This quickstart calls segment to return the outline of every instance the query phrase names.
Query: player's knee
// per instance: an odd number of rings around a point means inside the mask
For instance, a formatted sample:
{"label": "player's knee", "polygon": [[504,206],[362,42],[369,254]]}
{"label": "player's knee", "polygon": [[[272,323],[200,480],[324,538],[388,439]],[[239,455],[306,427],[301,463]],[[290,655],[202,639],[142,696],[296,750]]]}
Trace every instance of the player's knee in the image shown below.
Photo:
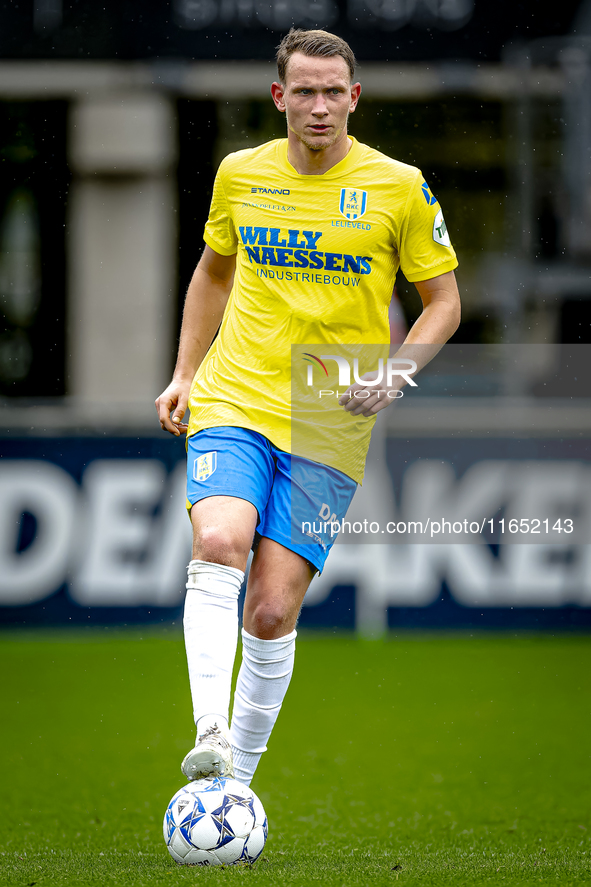
{"label": "player's knee", "polygon": [[241,535],[231,531],[226,527],[212,526],[202,527],[194,532],[193,558],[245,570],[250,545]]}
{"label": "player's knee", "polygon": [[273,639],[284,636],[294,629],[292,624],[293,619],[291,611],[287,609],[279,602],[262,602],[254,608],[249,621],[250,626],[247,630],[256,637],[262,639]]}

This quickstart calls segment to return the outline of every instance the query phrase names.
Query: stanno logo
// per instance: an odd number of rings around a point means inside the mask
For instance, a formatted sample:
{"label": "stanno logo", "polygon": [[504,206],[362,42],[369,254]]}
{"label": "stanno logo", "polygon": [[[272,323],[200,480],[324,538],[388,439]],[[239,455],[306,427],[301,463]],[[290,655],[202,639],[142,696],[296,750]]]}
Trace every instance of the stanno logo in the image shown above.
{"label": "stanno logo", "polygon": [[263,187],[251,187],[251,193],[256,194],[283,195],[290,195],[290,189],[269,188]]}

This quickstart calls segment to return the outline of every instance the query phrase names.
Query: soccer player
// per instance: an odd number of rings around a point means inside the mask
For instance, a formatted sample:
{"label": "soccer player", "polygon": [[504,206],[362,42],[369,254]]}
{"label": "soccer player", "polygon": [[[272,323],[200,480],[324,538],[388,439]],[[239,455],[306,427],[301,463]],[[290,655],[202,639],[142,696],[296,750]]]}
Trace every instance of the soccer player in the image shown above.
{"label": "soccer player", "polygon": [[[181,765],[187,779],[228,774],[249,785],[279,712],[292,675],[298,614],[313,574],[322,569],[333,539],[321,534],[294,534],[291,517],[292,477],[296,461],[300,479],[293,489],[314,520],[327,507],[338,520],[344,517],[362,471],[374,415],[389,403],[385,381],[364,390],[365,400],[355,397],[364,384],[355,382],[341,398],[338,412],[355,432],[326,447],[326,457],[310,460],[292,453],[290,398],[290,349],[293,344],[331,346],[389,342],[388,309],[398,267],[417,288],[424,307],[398,354],[420,346],[445,344],[459,324],[459,298],[453,271],[457,264],[440,208],[419,170],[385,156],[348,136],[348,118],[359,102],[361,87],[354,79],[355,57],[347,43],[326,31],[292,29],[277,48],[278,79],[270,88],[275,107],[286,115],[287,138],[231,154],[220,164],[204,238],[206,245],[187,292],[177,363],[171,383],[156,401],[161,427],[175,435],[187,433],[188,470],[187,503],[194,531],[193,558],[189,564],[184,629],[197,739]],[[232,671],[238,635],[237,605],[250,550],[254,549],[243,611],[242,660],[228,726]],[[188,426],[182,423],[188,405],[191,414]]]}

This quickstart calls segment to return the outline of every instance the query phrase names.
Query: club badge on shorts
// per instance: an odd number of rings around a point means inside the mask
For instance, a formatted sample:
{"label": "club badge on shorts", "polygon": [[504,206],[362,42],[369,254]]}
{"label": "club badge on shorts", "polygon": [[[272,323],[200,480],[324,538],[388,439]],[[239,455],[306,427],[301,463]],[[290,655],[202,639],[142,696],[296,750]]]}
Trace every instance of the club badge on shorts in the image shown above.
{"label": "club badge on shorts", "polygon": [[367,208],[367,192],[354,188],[342,188],[341,190],[339,207],[341,213],[348,219],[353,220],[363,216]]}
{"label": "club badge on shorts", "polygon": [[206,481],[215,471],[217,466],[217,451],[213,451],[201,455],[194,461],[193,474],[194,481],[202,482]]}

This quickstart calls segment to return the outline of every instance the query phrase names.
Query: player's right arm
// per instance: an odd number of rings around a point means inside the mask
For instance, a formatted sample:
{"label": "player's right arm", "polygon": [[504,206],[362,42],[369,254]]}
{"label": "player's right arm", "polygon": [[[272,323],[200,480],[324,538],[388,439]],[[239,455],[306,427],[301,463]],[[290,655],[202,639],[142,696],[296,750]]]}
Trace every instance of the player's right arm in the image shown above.
{"label": "player's right arm", "polygon": [[185,301],[178,354],[172,381],[155,402],[161,427],[176,436],[186,433],[188,426],[182,420],[187,408],[191,385],[195,374],[207,352],[220,325],[232,287],[235,269],[236,255],[222,256],[207,245],[191,280]]}

